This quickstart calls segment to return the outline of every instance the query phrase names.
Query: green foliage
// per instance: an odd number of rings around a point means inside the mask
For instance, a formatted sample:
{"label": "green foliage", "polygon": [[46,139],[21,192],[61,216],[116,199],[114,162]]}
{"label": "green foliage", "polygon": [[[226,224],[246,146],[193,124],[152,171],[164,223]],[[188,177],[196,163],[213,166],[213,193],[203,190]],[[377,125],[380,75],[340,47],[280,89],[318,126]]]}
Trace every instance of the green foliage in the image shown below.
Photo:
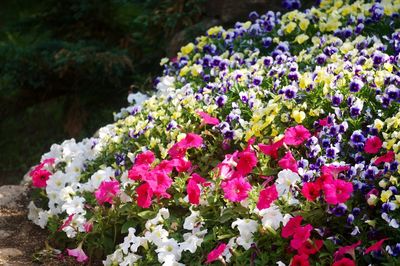
{"label": "green foliage", "polygon": [[204,0],[143,0],[89,0],[85,1],[77,0],[54,1],[5,0],[1,2],[0,17],[0,84],[0,148],[3,152],[0,156],[0,183],[17,182],[28,169],[51,144],[70,137],[80,138],[90,136],[102,125],[112,122],[112,112],[124,105],[129,90],[149,91],[152,87],[152,81],[156,74],[161,72],[158,62],[165,55],[170,39],[179,31],[198,22],[204,15]]}

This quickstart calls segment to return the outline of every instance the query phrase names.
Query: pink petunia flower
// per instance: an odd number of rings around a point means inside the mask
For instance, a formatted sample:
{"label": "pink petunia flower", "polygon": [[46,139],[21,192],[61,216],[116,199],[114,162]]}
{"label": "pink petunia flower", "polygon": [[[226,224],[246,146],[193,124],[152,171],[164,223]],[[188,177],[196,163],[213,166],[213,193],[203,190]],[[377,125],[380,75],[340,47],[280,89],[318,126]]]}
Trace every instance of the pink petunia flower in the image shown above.
{"label": "pink petunia flower", "polygon": [[310,264],[308,258],[309,257],[305,254],[300,254],[302,255],[295,255],[292,259],[290,263],[290,266],[309,266]]}
{"label": "pink petunia flower", "polygon": [[210,185],[208,181],[207,183],[207,180],[199,175],[200,174],[194,173],[191,175],[191,179],[193,179],[196,183],[201,184],[205,186],[206,186]]}
{"label": "pink petunia flower", "polygon": [[302,216],[297,216],[290,218],[290,219],[287,223],[282,229],[282,234],[281,232],[282,237],[287,238],[293,235],[296,231],[301,225],[303,218]]}
{"label": "pink petunia flower", "polygon": [[201,146],[203,142],[203,141],[202,137],[196,134],[192,133],[188,133],[185,138],[180,141],[176,143],[168,150],[168,154],[174,159],[178,158],[182,158],[185,156],[187,149],[192,148],[197,148]]}
{"label": "pink petunia flower", "polygon": [[65,228],[70,225],[72,221],[75,214],[70,214],[72,215],[69,215],[62,225],[59,227],[57,231],[60,232]]}
{"label": "pink petunia flower", "polygon": [[88,260],[88,256],[85,253],[82,248],[82,243],[80,243],[77,248],[73,249],[67,249],[67,252],[69,256],[71,256],[75,257],[78,262],[84,262]]}
{"label": "pink petunia flower", "polygon": [[337,204],[346,202],[350,197],[352,192],[353,192],[353,184],[350,182],[338,179],[339,180],[333,180],[329,182],[324,183],[323,188],[325,195],[325,199],[327,203],[332,204]]}
{"label": "pink petunia flower", "polygon": [[153,170],[146,176],[143,180],[147,182],[151,188],[152,192],[159,197],[162,197],[171,186],[173,181],[165,172]]}
{"label": "pink petunia flower", "polygon": [[109,181],[102,181],[102,182],[99,187],[95,192],[95,196],[97,201],[100,205],[102,205],[106,202],[112,204],[113,202],[114,197],[120,192],[119,183],[117,180],[113,180]]}
{"label": "pink petunia flower", "polygon": [[128,172],[128,178],[135,181],[139,180],[143,180],[144,177],[148,174],[149,166],[146,164],[141,164],[137,165],[133,165],[131,169]]}
{"label": "pink petunia flower", "polygon": [[139,207],[145,208],[149,208],[151,204],[152,200],[153,192],[148,183],[146,182],[136,188],[137,198],[137,203]]}
{"label": "pink petunia flower", "polygon": [[187,185],[187,192],[189,201],[191,204],[198,205],[200,202],[200,195],[201,191],[197,182],[192,178],[190,178]]}
{"label": "pink petunia flower", "polygon": [[310,255],[317,253],[321,248],[323,245],[323,240],[318,240],[316,239],[312,241],[313,240],[307,239],[309,240],[305,241],[303,245],[298,249],[299,254],[303,254]]}
{"label": "pink petunia flower", "polygon": [[190,161],[184,158],[178,158],[176,159],[172,159],[170,162],[173,167],[175,167],[176,171],[180,173],[183,172],[187,172],[190,168],[192,165]]}
{"label": "pink petunia flower", "polygon": [[161,171],[167,174],[170,174],[172,171],[174,167],[173,162],[173,160],[164,160],[160,162],[153,170],[157,171]]}
{"label": "pink petunia flower", "polygon": [[155,156],[153,152],[151,151],[145,151],[145,152],[138,154],[135,159],[135,163],[136,165],[140,165],[144,164],[149,165],[153,163],[155,159]]}
{"label": "pink petunia flower", "polygon": [[83,227],[84,227],[85,232],[88,233],[92,231],[93,227],[93,222],[89,221],[85,223],[84,223]]}
{"label": "pink petunia flower", "polygon": [[184,139],[179,142],[183,147],[188,148],[198,148],[202,145],[203,141],[202,137],[194,133],[188,133]]}
{"label": "pink petunia flower", "polygon": [[176,158],[181,158],[185,156],[187,149],[187,148],[180,144],[182,143],[179,142],[177,143],[176,143],[168,150],[168,154],[169,154],[171,158],[175,159]]}
{"label": "pink petunia flower", "polygon": [[298,227],[294,233],[293,238],[290,242],[290,245],[293,249],[298,250],[300,249],[309,238],[311,234],[311,232],[313,228],[310,224],[307,224],[307,225],[299,227]]}
{"label": "pink petunia flower", "polygon": [[246,199],[248,197],[248,193],[251,189],[252,188],[251,184],[242,177],[238,177],[234,178],[231,178],[233,179],[227,181],[223,181],[221,184],[221,188],[223,189],[225,198],[233,202],[239,202]]}
{"label": "pink petunia flower", "polygon": [[255,152],[249,151],[244,151],[239,153],[238,154],[239,160],[236,167],[237,171],[242,175],[245,176],[250,173],[257,164],[258,161],[256,156]]}
{"label": "pink petunia flower", "polygon": [[288,169],[292,171],[293,172],[297,173],[298,171],[297,162],[290,151],[289,151],[278,161],[278,165],[283,169]]}
{"label": "pink petunia flower", "polygon": [[355,255],[354,251],[356,247],[360,246],[361,242],[360,239],[359,241],[351,245],[340,247],[334,254],[334,260],[341,260],[347,254],[349,254],[354,259],[355,259]]}
{"label": "pink petunia flower", "polygon": [[218,175],[221,179],[225,180],[230,179],[233,175],[235,171],[232,169],[231,165],[221,162],[223,163],[221,163],[217,165],[218,171]]}
{"label": "pink petunia flower", "polygon": [[383,239],[382,239],[372,245],[366,249],[364,253],[367,254],[373,251],[377,251],[380,250],[383,243],[383,242],[387,240],[389,238],[385,238]]}
{"label": "pink petunia flower", "polygon": [[378,153],[381,148],[382,148],[382,144],[383,144],[380,138],[376,136],[374,136],[367,139],[365,144],[364,149],[365,152],[370,154],[374,154]]}
{"label": "pink petunia flower", "polygon": [[225,243],[221,243],[207,255],[207,258],[206,263],[210,263],[216,260],[218,260],[227,247],[227,245]]}
{"label": "pink petunia flower", "polygon": [[257,203],[257,208],[260,210],[262,210],[270,207],[271,203],[275,201],[278,197],[278,193],[275,184],[272,185],[260,191],[259,199]]}
{"label": "pink petunia flower", "polygon": [[350,168],[349,166],[341,165],[324,165],[321,167],[321,171],[323,175],[329,175],[333,177],[333,178],[337,178],[339,174],[340,173],[349,170]]}
{"label": "pink petunia flower", "polygon": [[47,186],[47,181],[50,178],[51,174],[49,171],[39,168],[41,169],[34,169],[30,174],[30,175],[32,178],[32,185],[35,187],[39,188],[43,188]]}
{"label": "pink petunia flower", "polygon": [[392,151],[388,151],[386,154],[381,156],[376,159],[375,160],[373,163],[374,165],[378,165],[383,162],[385,162],[389,163],[393,161],[394,161],[395,157],[395,153]]}
{"label": "pink petunia flower", "polygon": [[348,258],[343,258],[339,260],[334,262],[332,265],[333,266],[356,266],[355,262],[353,262],[355,261]]}
{"label": "pink petunia flower", "polygon": [[202,119],[202,123],[205,124],[213,125],[217,125],[221,122],[216,118],[215,118],[204,112],[200,111],[197,112],[197,113]]}
{"label": "pink petunia flower", "polygon": [[271,156],[271,158],[276,159],[278,158],[278,152],[279,148],[283,146],[284,142],[284,139],[282,139],[278,141],[269,145],[263,144],[259,144],[258,146],[261,152],[269,156]]}
{"label": "pink petunia flower", "polygon": [[314,201],[320,196],[321,190],[321,186],[316,182],[307,182],[303,184],[303,186],[301,192],[305,198],[309,201]]}
{"label": "pink petunia flower", "polygon": [[297,125],[299,126],[292,127],[287,129],[285,133],[284,140],[285,144],[290,145],[298,146],[311,137],[311,133],[303,126],[301,125]]}

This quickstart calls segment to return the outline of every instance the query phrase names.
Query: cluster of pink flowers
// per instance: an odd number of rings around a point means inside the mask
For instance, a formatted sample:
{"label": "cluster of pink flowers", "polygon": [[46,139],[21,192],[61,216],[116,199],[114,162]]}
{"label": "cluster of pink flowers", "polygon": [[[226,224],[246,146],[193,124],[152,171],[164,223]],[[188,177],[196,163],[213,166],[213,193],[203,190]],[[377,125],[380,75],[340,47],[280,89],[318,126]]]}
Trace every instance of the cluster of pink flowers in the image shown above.
{"label": "cluster of pink flowers", "polygon": [[[155,154],[151,151],[147,151],[137,155],[134,164],[128,173],[128,177],[133,180],[142,182],[143,183],[136,188],[138,206],[145,208],[150,208],[153,196],[159,198],[170,198],[171,196],[167,191],[173,183],[173,179],[169,176],[174,169],[179,173],[188,171],[191,167],[191,162],[185,158],[187,150],[191,148],[199,148],[203,142],[202,138],[198,135],[189,132],[186,137],[172,146],[168,152],[172,160],[164,160],[154,167],[151,166],[155,160]],[[190,192],[190,198],[193,204],[198,204],[200,190],[199,192],[198,184],[203,184],[204,180],[198,175],[194,175],[196,176],[189,180],[188,193]]]}

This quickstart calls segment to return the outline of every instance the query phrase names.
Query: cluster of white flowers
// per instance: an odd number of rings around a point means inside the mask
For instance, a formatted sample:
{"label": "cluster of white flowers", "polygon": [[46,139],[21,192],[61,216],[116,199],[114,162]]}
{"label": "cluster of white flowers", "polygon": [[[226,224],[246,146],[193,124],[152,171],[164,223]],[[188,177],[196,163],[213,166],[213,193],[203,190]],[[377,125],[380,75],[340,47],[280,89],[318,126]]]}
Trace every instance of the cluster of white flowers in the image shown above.
{"label": "cluster of white flowers", "polygon": [[135,236],[136,231],[133,227],[128,229],[129,233],[113,254],[107,256],[107,257],[103,264],[107,266],[116,265],[131,265],[139,259],[142,258],[136,254],[139,247],[149,248],[149,244],[155,244],[158,261],[165,266],[180,266],[185,264],[179,263],[182,252],[187,251],[194,253],[200,247],[207,230],[201,230],[203,223],[201,220],[200,213],[192,210],[190,216],[186,217],[183,225],[183,229],[191,231],[183,234],[184,242],[179,242],[173,238],[169,237],[169,233],[163,226],[164,221],[169,218],[170,215],[168,209],[162,207],[154,218],[147,221],[145,225],[146,229],[144,236]]}
{"label": "cluster of white flowers", "polygon": [[49,200],[48,205],[49,210],[45,210],[36,207],[32,201],[29,205],[29,214],[28,218],[38,225],[43,228],[46,226],[49,216],[58,215],[64,212],[69,215],[74,215],[71,224],[62,229],[67,233],[67,237],[74,237],[77,230],[83,232],[83,226],[86,220],[83,216],[87,213],[84,209],[85,198],[75,195],[80,191],[94,191],[99,185],[101,181],[114,176],[114,171],[110,168],[100,170],[94,174],[87,184],[80,184],[80,178],[81,174],[85,169],[85,165],[90,161],[94,160],[99,154],[101,150],[101,143],[105,144],[114,134],[110,126],[100,129],[101,138],[95,138],[85,139],[77,143],[74,139],[67,140],[60,144],[52,144],[50,151],[42,156],[41,162],[50,159],[54,159],[54,164],[45,163],[44,168],[48,170],[53,169],[55,165],[63,165],[63,167],[58,167],[58,170],[54,172],[48,181],[45,189]]}

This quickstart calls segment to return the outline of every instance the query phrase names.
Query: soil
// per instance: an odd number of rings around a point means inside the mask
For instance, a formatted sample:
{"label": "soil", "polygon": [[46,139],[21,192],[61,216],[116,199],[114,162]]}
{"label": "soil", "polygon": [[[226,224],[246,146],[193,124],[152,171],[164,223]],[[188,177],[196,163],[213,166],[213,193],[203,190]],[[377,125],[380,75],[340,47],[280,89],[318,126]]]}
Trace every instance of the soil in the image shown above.
{"label": "soil", "polygon": [[28,187],[20,185],[9,185],[0,187],[0,265],[14,266],[23,265],[25,266],[30,265],[78,265],[67,257],[62,261],[56,258],[55,255],[45,251],[45,244],[47,233],[38,226],[29,221],[27,217],[27,206],[29,202],[27,195]]}

